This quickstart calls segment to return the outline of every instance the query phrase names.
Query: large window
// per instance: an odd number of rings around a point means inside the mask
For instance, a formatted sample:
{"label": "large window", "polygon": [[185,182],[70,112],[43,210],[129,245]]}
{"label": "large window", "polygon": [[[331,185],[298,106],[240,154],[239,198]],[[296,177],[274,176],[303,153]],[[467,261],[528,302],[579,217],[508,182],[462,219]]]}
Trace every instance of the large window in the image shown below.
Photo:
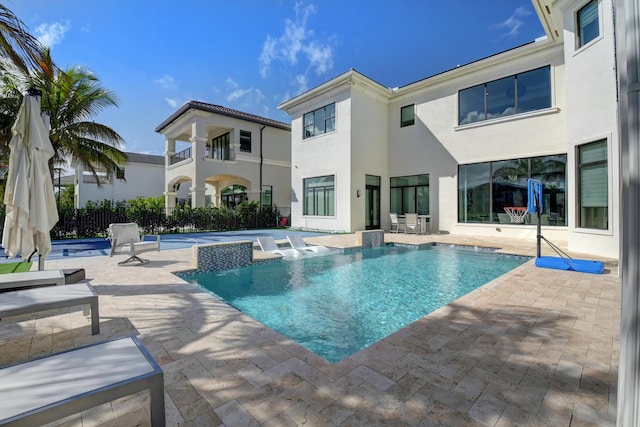
{"label": "large window", "polygon": [[390,178],[390,212],[399,214],[414,213],[422,215],[429,215],[429,174],[419,175],[397,177]]}
{"label": "large window", "polygon": [[401,108],[401,127],[409,126],[414,125],[415,121],[415,108],[414,104],[410,104],[412,105],[405,106]]}
{"label": "large window", "polygon": [[600,33],[599,20],[598,0],[592,0],[577,12],[577,36],[578,48],[582,47],[599,36]]}
{"label": "large window", "polygon": [[460,125],[543,109],[551,107],[551,90],[550,67],[546,66],[465,89],[459,91],[459,121]]}
{"label": "large window", "polygon": [[580,228],[608,229],[608,174],[607,151],[607,140],[603,140],[583,145],[578,147],[578,218],[577,222]]}
{"label": "large window", "polygon": [[303,214],[314,216],[331,216],[335,215],[335,198],[334,175],[303,179],[304,193],[304,201]]}
{"label": "large window", "polygon": [[335,103],[333,103],[303,115],[303,139],[334,131],[335,129]]}
{"label": "large window", "polygon": [[217,159],[222,160],[234,160],[233,151],[230,147],[230,133],[228,132],[224,134],[219,136],[212,139],[210,144],[207,144],[205,156],[209,158]]}
{"label": "large window", "polygon": [[247,152],[251,152],[251,133],[250,131],[240,130],[240,151]]}
{"label": "large window", "polygon": [[[543,204],[540,220],[542,225],[566,225],[566,155],[555,155],[529,158],[506,160],[465,165],[460,165],[458,171],[458,221],[462,223],[512,223],[504,207],[527,207],[527,178],[539,179],[543,184]],[[537,216],[526,214],[525,224],[537,224]]]}

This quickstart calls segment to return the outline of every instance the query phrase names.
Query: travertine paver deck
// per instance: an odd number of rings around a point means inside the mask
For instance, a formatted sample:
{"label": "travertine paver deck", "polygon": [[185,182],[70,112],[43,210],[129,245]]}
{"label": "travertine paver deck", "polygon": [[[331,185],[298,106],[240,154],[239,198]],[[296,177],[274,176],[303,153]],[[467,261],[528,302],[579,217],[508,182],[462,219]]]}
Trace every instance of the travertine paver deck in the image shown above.
{"label": "travertine paver deck", "polygon": [[[42,313],[39,317],[27,316],[4,319],[0,322],[0,365],[123,335],[138,334],[165,372],[167,425],[208,426],[334,426],[409,426],[450,425],[481,426],[543,425],[554,426],[614,425],[615,421],[620,305],[620,283],[615,260],[607,260],[608,272],[602,276],[536,268],[531,261],[336,365],[327,362],[170,273],[193,267],[192,249],[144,254],[153,261],[145,266],[117,267],[118,258],[92,257],[46,263],[47,269],[85,267],[87,278],[100,295],[101,333],[92,337],[88,318],[83,317],[81,307]],[[77,426],[122,426],[149,425],[148,394],[142,393],[69,417],[54,425]],[[535,255],[535,245],[531,242],[452,236],[411,236],[385,234],[385,240],[417,243],[437,240],[445,243],[499,247],[506,252]],[[311,242],[342,247],[354,246],[354,235],[337,235],[306,239]]]}

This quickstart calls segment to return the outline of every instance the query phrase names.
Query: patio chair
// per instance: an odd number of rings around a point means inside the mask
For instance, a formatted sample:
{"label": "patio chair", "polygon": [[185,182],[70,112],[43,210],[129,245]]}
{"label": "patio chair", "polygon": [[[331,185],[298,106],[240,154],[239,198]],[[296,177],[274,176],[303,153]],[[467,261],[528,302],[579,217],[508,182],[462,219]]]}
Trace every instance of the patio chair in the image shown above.
{"label": "patio chair", "polygon": [[325,246],[319,245],[309,245],[298,235],[291,235],[286,237],[293,249],[312,253],[317,254],[325,253],[329,253],[331,250]]}
{"label": "patio chair", "polygon": [[391,223],[390,230],[391,233],[398,233],[399,231],[400,221],[399,223],[398,217],[396,213],[391,213],[389,214]]}
{"label": "patio chair", "polygon": [[273,237],[269,236],[263,236],[257,238],[258,243],[260,247],[263,252],[272,253],[280,255],[284,258],[295,258],[305,255],[297,249],[289,248],[279,248]]}
{"label": "patio chair", "polygon": [[140,232],[137,223],[113,223],[109,225],[108,238],[111,243],[111,248],[110,257],[120,254],[130,255],[126,260],[118,262],[118,265],[124,265],[136,261],[141,265],[149,263],[148,260],[138,257],[138,254],[150,251],[160,251],[160,236],[158,235],[156,239],[152,241],[145,241],[143,236]]}
{"label": "patio chair", "polygon": [[413,230],[414,234],[419,234],[420,230],[420,226],[418,220],[417,214],[415,213],[407,213],[405,216],[405,234],[407,234],[408,230]]}

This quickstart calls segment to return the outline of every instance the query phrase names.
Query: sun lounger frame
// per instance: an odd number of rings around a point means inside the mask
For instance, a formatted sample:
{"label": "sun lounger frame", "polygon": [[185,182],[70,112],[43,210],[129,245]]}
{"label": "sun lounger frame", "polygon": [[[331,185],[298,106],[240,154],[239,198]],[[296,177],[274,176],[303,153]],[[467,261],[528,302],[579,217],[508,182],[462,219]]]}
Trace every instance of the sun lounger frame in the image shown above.
{"label": "sun lounger frame", "polygon": [[33,271],[13,273],[9,273],[0,275],[0,289],[5,289],[25,287],[29,286],[58,285],[65,285],[65,276],[63,270],[43,270],[41,271]]}
{"label": "sun lounger frame", "polygon": [[0,293],[0,319],[8,317],[73,306],[77,305],[90,306],[92,329],[92,335],[98,335],[100,330],[99,319],[98,296],[92,287],[86,283],[61,286],[50,286],[31,289],[13,291]]}
{"label": "sun lounger frame", "polygon": [[[26,368],[42,362],[46,359],[95,347],[103,346],[108,351],[107,344],[118,340],[130,340],[130,343],[121,342],[128,347],[135,346],[149,365],[144,373],[133,375],[126,379],[111,383],[105,378],[104,385],[93,390],[55,402],[55,396],[51,397],[51,403],[5,419],[0,419],[0,426],[15,427],[29,425],[42,425],[111,401],[129,395],[148,389],[151,397],[151,423],[153,427],[165,427],[164,383],[163,371],[139,340],[134,336],[126,337],[81,347],[63,352],[13,365],[0,369],[0,379],[2,379],[2,371],[6,369]],[[103,365],[107,361],[103,358],[95,362]],[[60,377],[64,376],[64,366],[61,366]],[[59,387],[73,387],[73,384],[64,384]],[[0,393],[0,400],[8,398]],[[140,355],[136,353],[138,360]]]}

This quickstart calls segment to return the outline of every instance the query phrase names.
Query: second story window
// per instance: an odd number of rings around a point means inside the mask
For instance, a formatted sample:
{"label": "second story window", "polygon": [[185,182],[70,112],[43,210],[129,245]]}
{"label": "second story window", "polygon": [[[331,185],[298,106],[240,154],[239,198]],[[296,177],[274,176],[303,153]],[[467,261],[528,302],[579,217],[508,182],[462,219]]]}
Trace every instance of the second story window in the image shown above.
{"label": "second story window", "polygon": [[414,104],[410,104],[412,105],[405,106],[401,108],[401,127],[409,126],[414,125],[415,121],[415,108]]}
{"label": "second story window", "polygon": [[125,178],[125,169],[122,167],[118,167],[117,171],[116,172],[116,178],[120,180],[124,180]]}
{"label": "second story window", "polygon": [[577,12],[577,26],[578,48],[582,47],[598,37],[600,33],[599,20],[598,0],[592,0],[583,7]]}
{"label": "second story window", "polygon": [[459,124],[461,125],[544,109],[551,107],[551,82],[550,67],[547,66],[467,88],[459,91]]}
{"label": "second story window", "polygon": [[245,152],[251,152],[251,133],[250,131],[240,130],[240,151]]}
{"label": "second story window", "polygon": [[303,139],[334,131],[335,129],[335,103],[333,103],[303,115]]}

